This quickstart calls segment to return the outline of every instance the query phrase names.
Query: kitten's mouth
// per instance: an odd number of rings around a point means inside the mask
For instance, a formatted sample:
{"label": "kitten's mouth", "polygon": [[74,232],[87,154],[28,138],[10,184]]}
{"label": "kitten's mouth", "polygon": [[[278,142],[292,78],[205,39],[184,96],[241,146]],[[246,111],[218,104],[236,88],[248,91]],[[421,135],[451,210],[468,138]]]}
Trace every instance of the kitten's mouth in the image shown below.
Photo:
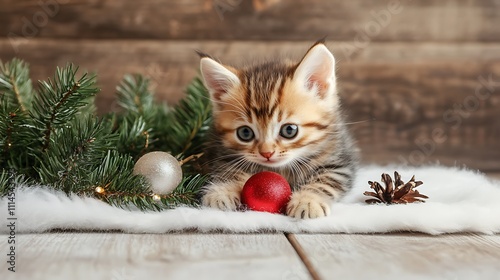
{"label": "kitten's mouth", "polygon": [[270,167],[274,168],[281,167],[289,163],[289,159],[286,157],[277,157],[269,158],[269,159],[261,157],[258,158],[254,157],[250,157],[252,158],[247,158],[248,161],[253,162],[265,167]]}
{"label": "kitten's mouth", "polygon": [[261,160],[259,163],[262,165],[270,167],[278,167],[283,165],[287,162],[285,160],[271,159],[264,159],[266,160]]}

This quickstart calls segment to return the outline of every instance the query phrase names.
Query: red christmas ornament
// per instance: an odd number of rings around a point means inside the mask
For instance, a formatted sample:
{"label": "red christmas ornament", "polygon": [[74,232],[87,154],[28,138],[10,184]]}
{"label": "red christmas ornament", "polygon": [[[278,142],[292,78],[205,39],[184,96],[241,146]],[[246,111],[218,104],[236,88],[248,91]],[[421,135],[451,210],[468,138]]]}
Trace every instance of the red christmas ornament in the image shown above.
{"label": "red christmas ornament", "polygon": [[242,191],[241,196],[242,203],[248,206],[249,209],[259,211],[274,213],[284,213],[287,204],[290,198],[292,192],[289,184],[286,179],[279,174],[274,172],[265,171],[256,174],[250,177],[245,184]]}

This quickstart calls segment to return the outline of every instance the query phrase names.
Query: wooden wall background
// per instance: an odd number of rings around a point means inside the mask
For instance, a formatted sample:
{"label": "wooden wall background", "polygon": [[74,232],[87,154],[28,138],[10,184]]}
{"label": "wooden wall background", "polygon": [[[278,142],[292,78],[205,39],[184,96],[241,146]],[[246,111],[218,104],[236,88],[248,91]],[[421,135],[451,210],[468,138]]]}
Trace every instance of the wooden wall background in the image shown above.
{"label": "wooden wall background", "polygon": [[328,45],[338,60],[338,73],[342,97],[351,121],[360,123],[351,125],[361,148],[364,161],[376,163],[405,162],[416,165],[432,162],[476,168],[486,172],[500,172],[500,2],[493,0],[422,1],[304,0],[190,0],[174,1],[156,0],[144,1],[122,0],[0,0],[0,57],[4,62],[17,56],[31,63],[33,79],[44,79],[52,74],[56,66],[71,61],[90,71],[97,72],[102,90],[96,102],[101,113],[114,109],[114,87],[125,73],[137,72],[151,76],[159,99],[175,102],[182,97],[184,88],[197,73],[198,59],[193,50],[200,49],[227,63],[237,65],[257,59],[279,55],[286,55],[299,59],[311,43],[324,36],[328,36]]}

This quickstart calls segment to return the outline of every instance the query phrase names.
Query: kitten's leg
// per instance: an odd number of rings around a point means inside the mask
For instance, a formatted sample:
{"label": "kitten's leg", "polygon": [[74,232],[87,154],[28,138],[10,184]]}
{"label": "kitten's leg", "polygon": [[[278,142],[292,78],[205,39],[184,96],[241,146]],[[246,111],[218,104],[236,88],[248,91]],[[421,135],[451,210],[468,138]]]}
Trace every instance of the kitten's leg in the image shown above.
{"label": "kitten's leg", "polygon": [[344,174],[340,174],[333,172],[319,174],[317,178],[310,183],[302,186],[298,191],[294,192],[287,206],[287,215],[296,218],[308,219],[309,218],[317,218],[327,216],[330,214],[330,202],[339,198],[345,193],[350,177]]}
{"label": "kitten's leg", "polygon": [[204,187],[205,190],[202,199],[202,204],[209,207],[232,211],[236,210],[241,203],[241,192],[244,185],[250,176],[251,175],[245,174],[241,174],[234,179],[226,181],[220,181],[218,180],[211,183]]}

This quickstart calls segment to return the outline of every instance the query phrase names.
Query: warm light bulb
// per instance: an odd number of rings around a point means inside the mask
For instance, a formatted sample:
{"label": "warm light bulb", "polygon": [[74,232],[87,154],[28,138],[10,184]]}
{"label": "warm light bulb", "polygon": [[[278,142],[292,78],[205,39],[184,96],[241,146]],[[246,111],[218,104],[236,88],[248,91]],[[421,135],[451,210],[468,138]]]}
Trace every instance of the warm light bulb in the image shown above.
{"label": "warm light bulb", "polygon": [[105,189],[100,186],[99,186],[95,188],[95,191],[100,194],[104,193]]}
{"label": "warm light bulb", "polygon": [[157,194],[155,194],[152,196],[153,200],[158,201],[160,201],[161,197]]}

